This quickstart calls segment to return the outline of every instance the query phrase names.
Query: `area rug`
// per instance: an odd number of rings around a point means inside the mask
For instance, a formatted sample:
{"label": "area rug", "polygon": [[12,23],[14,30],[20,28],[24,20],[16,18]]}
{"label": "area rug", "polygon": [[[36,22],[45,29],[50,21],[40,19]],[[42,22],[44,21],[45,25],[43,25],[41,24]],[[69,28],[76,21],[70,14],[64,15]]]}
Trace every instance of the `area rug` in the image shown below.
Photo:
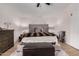
{"label": "area rug", "polygon": [[[68,54],[59,46],[55,46],[55,51],[56,49],[55,54],[55,56],[68,56]],[[23,46],[18,46],[16,50],[14,50],[16,51],[12,53],[11,56],[22,56],[23,52],[22,54],[22,50]]]}

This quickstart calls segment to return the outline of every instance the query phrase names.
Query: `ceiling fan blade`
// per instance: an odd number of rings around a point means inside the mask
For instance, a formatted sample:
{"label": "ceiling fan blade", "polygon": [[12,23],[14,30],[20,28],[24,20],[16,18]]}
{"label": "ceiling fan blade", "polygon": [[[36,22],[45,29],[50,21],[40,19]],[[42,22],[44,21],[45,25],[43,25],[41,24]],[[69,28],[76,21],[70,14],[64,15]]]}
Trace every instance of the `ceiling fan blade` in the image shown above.
{"label": "ceiling fan blade", "polygon": [[40,3],[37,3],[37,7],[41,6],[40,5]]}
{"label": "ceiling fan blade", "polygon": [[50,3],[45,3],[46,5],[50,5]]}

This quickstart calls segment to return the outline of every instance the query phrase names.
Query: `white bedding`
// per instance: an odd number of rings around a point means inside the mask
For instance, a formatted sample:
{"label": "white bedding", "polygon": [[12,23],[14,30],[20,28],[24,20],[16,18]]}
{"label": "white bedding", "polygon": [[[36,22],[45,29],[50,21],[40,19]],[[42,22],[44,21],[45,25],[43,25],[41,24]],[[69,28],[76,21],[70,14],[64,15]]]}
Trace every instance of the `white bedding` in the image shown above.
{"label": "white bedding", "polygon": [[56,45],[59,45],[57,39],[57,37],[55,36],[43,36],[41,37],[26,37],[22,39],[22,42],[25,43],[34,43],[47,42],[49,43],[56,42]]}

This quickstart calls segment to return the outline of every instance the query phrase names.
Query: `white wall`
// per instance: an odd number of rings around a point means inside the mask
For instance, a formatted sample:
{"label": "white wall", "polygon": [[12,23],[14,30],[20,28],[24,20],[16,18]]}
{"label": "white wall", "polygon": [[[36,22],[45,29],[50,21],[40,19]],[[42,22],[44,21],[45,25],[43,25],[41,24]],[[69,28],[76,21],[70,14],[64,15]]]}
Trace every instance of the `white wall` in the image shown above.
{"label": "white wall", "polygon": [[[70,23],[67,29],[66,43],[77,49],[79,49],[79,4],[71,4],[66,11],[67,12],[66,15],[66,19],[70,21]],[[72,12],[72,17],[71,15]]]}

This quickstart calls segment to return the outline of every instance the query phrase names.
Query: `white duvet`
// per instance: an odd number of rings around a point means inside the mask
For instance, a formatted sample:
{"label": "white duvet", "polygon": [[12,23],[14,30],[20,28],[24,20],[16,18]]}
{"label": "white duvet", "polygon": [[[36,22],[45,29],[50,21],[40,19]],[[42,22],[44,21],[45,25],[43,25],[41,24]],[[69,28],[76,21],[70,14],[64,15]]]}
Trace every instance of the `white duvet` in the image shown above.
{"label": "white duvet", "polygon": [[49,43],[56,42],[56,45],[59,45],[57,39],[57,37],[55,36],[43,36],[41,37],[26,37],[22,39],[22,42],[25,43],[34,43],[47,42]]}

